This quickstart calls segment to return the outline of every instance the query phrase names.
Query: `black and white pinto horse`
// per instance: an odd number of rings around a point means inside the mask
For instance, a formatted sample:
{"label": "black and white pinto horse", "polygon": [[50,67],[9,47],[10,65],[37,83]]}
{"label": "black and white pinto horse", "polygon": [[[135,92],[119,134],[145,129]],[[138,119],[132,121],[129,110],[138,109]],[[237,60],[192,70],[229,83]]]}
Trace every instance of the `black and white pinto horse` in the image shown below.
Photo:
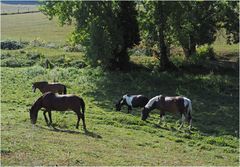
{"label": "black and white pinto horse", "polygon": [[192,105],[191,100],[185,97],[181,96],[170,97],[166,96],[167,97],[161,95],[157,96],[156,96],[149,100],[149,101],[145,106],[142,112],[142,120],[146,120],[148,118],[150,111],[152,111],[154,109],[159,109],[160,111],[160,121],[158,122],[161,122],[161,119],[164,120],[165,112],[169,112],[178,113],[182,116],[182,122],[179,128],[180,129],[184,125],[185,119],[186,119],[189,125],[189,129],[191,129],[192,123],[192,118],[191,114],[192,110]]}
{"label": "black and white pinto horse", "polygon": [[128,106],[128,112],[129,114],[131,109],[132,111],[132,108],[141,107],[141,108],[145,106],[148,102],[149,100],[146,96],[142,95],[129,95],[127,94],[125,95],[116,103],[115,108],[116,106],[116,111],[120,111],[122,106],[124,105]]}

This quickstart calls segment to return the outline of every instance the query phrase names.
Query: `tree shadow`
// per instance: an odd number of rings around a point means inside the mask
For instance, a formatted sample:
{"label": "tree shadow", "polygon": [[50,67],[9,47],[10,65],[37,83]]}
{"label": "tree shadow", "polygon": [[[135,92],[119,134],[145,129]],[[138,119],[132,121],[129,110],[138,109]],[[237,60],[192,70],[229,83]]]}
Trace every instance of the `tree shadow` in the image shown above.
{"label": "tree shadow", "polygon": [[[237,76],[218,76],[210,73],[206,78],[190,74],[186,74],[162,72],[151,72],[144,70],[139,70],[123,73],[118,71],[104,72],[100,79],[93,81],[95,86],[90,92],[86,92],[87,96],[93,97],[99,107],[103,108],[104,111],[109,112],[114,108],[115,110],[115,104],[125,93],[134,94],[143,94],[150,98],[160,94],[171,96],[182,95],[191,99],[193,104],[193,126],[201,132],[207,134],[215,136],[222,135],[229,135],[236,136],[236,131],[239,132],[238,125],[239,120],[238,103],[238,83],[236,80]],[[127,109],[123,108],[121,112],[127,113]],[[134,112],[133,116],[138,116],[141,114]],[[222,81],[222,78],[228,81]]]}

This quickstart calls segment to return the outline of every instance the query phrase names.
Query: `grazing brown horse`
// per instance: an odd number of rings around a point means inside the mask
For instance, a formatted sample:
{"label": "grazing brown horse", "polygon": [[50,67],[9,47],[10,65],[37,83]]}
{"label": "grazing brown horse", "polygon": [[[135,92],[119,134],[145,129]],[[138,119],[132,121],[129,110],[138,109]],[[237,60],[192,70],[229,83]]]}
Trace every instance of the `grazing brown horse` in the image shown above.
{"label": "grazing brown horse", "polygon": [[132,111],[132,108],[139,107],[143,107],[147,104],[149,100],[146,96],[142,95],[129,95],[127,94],[125,95],[116,103],[115,108],[116,106],[116,111],[120,111],[122,106],[124,105],[128,106],[128,112],[129,114],[131,109]]}
{"label": "grazing brown horse", "polygon": [[182,123],[180,127],[179,127],[180,129],[183,125],[186,118],[190,126],[189,125],[189,129],[191,128],[192,124],[192,118],[191,114],[192,110],[192,105],[191,100],[185,97],[179,96],[171,97],[167,97],[160,95],[158,96],[156,96],[149,100],[149,101],[145,106],[142,112],[142,120],[146,120],[149,115],[150,111],[154,109],[159,109],[160,111],[160,121],[164,119],[165,111],[169,112],[180,113],[180,114],[182,117]]}
{"label": "grazing brown horse", "polygon": [[42,82],[37,82],[33,83],[32,88],[34,93],[35,92],[37,87],[41,92],[42,93],[50,92],[62,94],[66,94],[67,93],[66,88],[66,86],[62,84],[58,83],[49,83],[45,81],[40,81]]}
{"label": "grazing brown horse", "polygon": [[[61,95],[55,94],[51,92],[48,92],[44,94],[39,98],[37,100],[33,105],[30,110],[30,115],[31,123],[34,124],[35,124],[37,120],[38,112],[41,108],[44,108],[47,109],[43,112],[46,123],[49,125],[52,123],[51,112],[51,111],[55,110],[56,111],[63,111],[70,110],[74,111],[77,115],[77,122],[76,127],[78,130],[80,118],[82,119],[83,123],[83,128],[86,132],[85,118],[85,114],[84,116],[85,110],[85,104],[82,98],[79,97],[74,95]],[[46,112],[48,112],[50,121],[49,123],[48,120],[46,116]],[[82,112],[80,111],[82,108]]]}

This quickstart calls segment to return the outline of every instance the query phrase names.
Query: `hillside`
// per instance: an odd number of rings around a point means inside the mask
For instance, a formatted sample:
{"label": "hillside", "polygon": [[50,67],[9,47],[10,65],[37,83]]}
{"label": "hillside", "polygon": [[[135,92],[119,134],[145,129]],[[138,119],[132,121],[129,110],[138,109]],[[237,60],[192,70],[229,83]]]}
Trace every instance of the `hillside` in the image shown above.
{"label": "hillside", "polygon": [[[98,67],[91,67],[88,62],[83,48],[79,47],[77,51],[66,45],[66,39],[69,33],[73,30],[73,26],[59,27],[56,20],[50,21],[41,13],[28,14],[6,15],[2,16],[2,40],[9,39],[19,41],[20,49],[10,50],[1,50],[1,166],[73,166],[77,165],[92,166],[189,166],[239,166],[239,74],[235,71],[223,71],[219,73],[212,71],[207,71],[203,73],[159,72],[156,66],[159,62],[155,57],[131,55],[130,60],[134,67],[130,72],[108,71]],[[30,125],[29,110],[32,105],[41,95],[40,91],[32,92],[32,83],[41,80],[60,82],[66,85],[68,93],[77,95],[83,98],[86,104],[86,124],[88,132],[84,133],[81,121],[79,131],[75,128],[77,117],[73,112],[52,112],[53,127],[47,126],[43,116],[43,109],[39,112],[36,126]],[[133,109],[133,113],[127,114],[127,107],[123,107],[120,112],[115,111],[115,104],[125,93],[136,94],[144,94],[150,98],[160,94],[172,96],[177,95],[183,95],[191,99],[193,104],[193,127],[190,132],[186,126],[179,131],[180,116],[176,114],[166,113],[165,124],[158,124],[159,118],[159,110],[154,110],[147,121],[141,121],[141,109]],[[217,56],[231,59],[235,61],[238,53],[238,45],[229,46],[225,44],[224,38],[220,38],[214,45],[217,52]],[[173,61],[182,63],[180,56],[172,56]],[[47,69],[46,65],[47,60],[51,64]]]}

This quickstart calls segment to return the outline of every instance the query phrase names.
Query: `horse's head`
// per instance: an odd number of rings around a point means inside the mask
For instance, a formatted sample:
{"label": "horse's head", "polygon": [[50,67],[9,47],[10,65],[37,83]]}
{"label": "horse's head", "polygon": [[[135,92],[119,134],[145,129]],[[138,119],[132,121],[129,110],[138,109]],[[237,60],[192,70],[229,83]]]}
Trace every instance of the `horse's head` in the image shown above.
{"label": "horse's head", "polygon": [[33,107],[31,107],[30,111],[29,109],[31,123],[34,124],[36,124],[38,113],[38,111]]}
{"label": "horse's head", "polygon": [[116,111],[120,111],[121,110],[122,102],[123,98],[122,98],[115,104],[116,110]]}
{"label": "horse's head", "polygon": [[40,89],[47,85],[49,83],[45,81],[40,81],[42,82],[34,82],[32,85],[32,89],[34,93],[36,90],[36,88]]}
{"label": "horse's head", "polygon": [[143,109],[141,118],[144,122],[149,116],[150,109],[145,107],[143,108],[145,109]]}
{"label": "horse's head", "polygon": [[42,95],[40,98],[39,97],[35,103],[34,103],[29,111],[30,115],[31,123],[34,124],[36,123],[38,115],[38,113],[42,106],[41,107]]}

